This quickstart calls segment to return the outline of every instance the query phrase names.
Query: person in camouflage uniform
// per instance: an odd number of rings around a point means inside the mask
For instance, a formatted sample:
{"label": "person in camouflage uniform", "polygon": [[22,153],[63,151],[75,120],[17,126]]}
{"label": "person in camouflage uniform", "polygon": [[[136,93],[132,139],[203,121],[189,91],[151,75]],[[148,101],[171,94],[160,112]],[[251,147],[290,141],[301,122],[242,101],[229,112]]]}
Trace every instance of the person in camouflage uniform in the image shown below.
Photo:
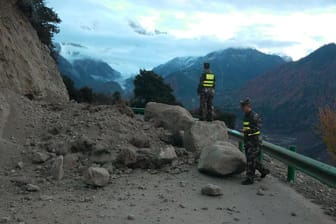
{"label": "person in camouflage uniform", "polygon": [[213,121],[213,116],[214,112],[213,101],[215,93],[215,87],[216,81],[215,76],[210,69],[210,64],[208,63],[204,63],[204,71],[201,75],[199,84],[198,89],[198,93],[200,96],[200,110],[199,108],[200,116],[200,120],[204,121],[205,120],[209,121]]}
{"label": "person in camouflage uniform", "polygon": [[250,99],[246,99],[241,101],[241,106],[242,110],[245,114],[243,124],[244,142],[246,158],[247,159],[246,178],[242,183],[244,185],[249,185],[254,183],[255,171],[258,170],[261,174],[261,178],[265,178],[270,172],[269,170],[263,167],[262,163],[258,159],[261,152],[262,143],[261,134],[261,120],[258,114],[252,110]]}

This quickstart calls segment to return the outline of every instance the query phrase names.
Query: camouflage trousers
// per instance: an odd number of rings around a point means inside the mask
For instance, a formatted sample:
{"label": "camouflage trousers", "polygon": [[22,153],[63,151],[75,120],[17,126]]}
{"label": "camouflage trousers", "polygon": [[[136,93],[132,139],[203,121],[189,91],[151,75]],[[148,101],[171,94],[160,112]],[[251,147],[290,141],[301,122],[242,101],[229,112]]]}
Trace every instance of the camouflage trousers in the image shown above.
{"label": "camouflage trousers", "polygon": [[247,178],[251,179],[253,180],[255,176],[255,171],[257,170],[261,173],[262,173],[266,170],[262,164],[260,160],[259,162],[259,155],[261,154],[261,150],[262,142],[260,138],[260,136],[252,136],[250,137],[245,137],[245,142],[244,140],[245,147],[245,151],[247,162],[246,172]]}
{"label": "camouflage trousers", "polygon": [[200,118],[201,120],[205,120],[212,121],[213,119],[214,109],[213,105],[214,93],[214,89],[210,88],[205,88],[200,94],[200,111],[199,109],[200,114]]}

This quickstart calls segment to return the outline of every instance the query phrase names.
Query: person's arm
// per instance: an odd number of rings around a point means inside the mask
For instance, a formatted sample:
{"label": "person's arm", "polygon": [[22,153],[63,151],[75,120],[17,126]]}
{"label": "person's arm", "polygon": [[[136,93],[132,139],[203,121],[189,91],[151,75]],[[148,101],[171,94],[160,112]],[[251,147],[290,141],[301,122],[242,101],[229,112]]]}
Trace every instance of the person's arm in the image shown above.
{"label": "person's arm", "polygon": [[254,132],[260,131],[262,126],[262,122],[260,116],[256,113],[254,113],[253,118],[253,120],[256,126],[254,131],[253,129]]}
{"label": "person's arm", "polygon": [[216,75],[214,75],[214,84],[213,88],[215,89],[216,85]]}
{"label": "person's arm", "polygon": [[203,72],[200,77],[199,85],[198,86],[197,93],[200,94],[203,87],[203,82],[205,77],[203,76],[205,76]]}

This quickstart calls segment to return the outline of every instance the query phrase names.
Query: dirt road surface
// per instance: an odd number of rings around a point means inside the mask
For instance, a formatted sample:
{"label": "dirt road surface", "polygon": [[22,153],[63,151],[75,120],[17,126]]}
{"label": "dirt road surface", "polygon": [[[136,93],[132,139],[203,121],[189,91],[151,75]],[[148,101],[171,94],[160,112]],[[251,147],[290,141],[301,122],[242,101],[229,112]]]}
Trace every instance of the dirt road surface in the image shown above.
{"label": "dirt road surface", "polygon": [[[291,188],[279,182],[276,178],[270,177],[252,186],[240,186],[240,176],[227,179],[208,177],[197,172],[195,168],[191,167],[189,171],[174,175],[163,172],[152,174],[143,171],[137,170],[113,180],[110,185],[102,189],[96,189],[88,188],[79,181],[72,181],[68,178],[58,184],[46,183],[39,193],[20,194],[14,189],[7,190],[1,185],[1,206],[0,217],[9,217],[9,223],[44,224],[62,223],[67,224],[108,224],[135,223],[139,224],[158,223],[193,223],[224,224],[234,223],[269,224],[294,224],[298,223],[313,224],[327,224],[336,223],[328,216],[324,215],[320,208],[306,199]],[[208,182],[223,187],[224,195],[220,197],[212,197],[201,195],[200,191]],[[257,195],[260,188],[264,188],[263,195]]]}

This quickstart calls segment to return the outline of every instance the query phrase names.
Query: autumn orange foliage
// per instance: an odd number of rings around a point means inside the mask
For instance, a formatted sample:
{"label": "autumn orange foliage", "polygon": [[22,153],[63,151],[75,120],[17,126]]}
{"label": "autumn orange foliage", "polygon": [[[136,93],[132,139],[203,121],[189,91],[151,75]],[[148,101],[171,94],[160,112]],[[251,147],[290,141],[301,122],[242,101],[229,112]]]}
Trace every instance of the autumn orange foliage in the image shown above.
{"label": "autumn orange foliage", "polygon": [[324,108],[321,108],[319,112],[319,127],[323,140],[326,145],[329,152],[333,157],[336,161],[336,104],[332,107],[328,106]]}

